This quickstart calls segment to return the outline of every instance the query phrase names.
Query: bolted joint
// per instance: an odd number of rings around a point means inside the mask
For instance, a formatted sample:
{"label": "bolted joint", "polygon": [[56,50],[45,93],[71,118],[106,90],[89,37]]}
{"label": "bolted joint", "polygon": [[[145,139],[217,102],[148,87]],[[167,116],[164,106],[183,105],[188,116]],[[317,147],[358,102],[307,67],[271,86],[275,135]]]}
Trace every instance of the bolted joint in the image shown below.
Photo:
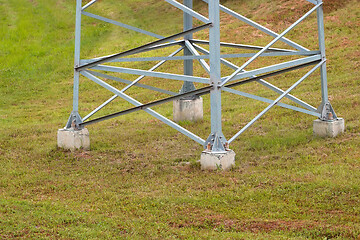
{"label": "bolted joint", "polygon": [[77,72],[79,72],[78,68],[80,67],[79,64],[75,64],[74,66],[74,70]]}
{"label": "bolted joint", "polygon": [[208,138],[205,143],[204,147],[207,152],[220,153],[224,153],[228,151],[229,151],[229,144],[225,138],[222,134],[212,133]]}
{"label": "bolted joint", "polygon": [[338,119],[336,114],[330,102],[325,102],[327,103],[323,103],[319,106],[318,111],[321,114],[320,119],[320,120],[325,121],[334,121]]}
{"label": "bolted joint", "polygon": [[65,127],[67,129],[80,130],[84,128],[81,124],[83,122],[81,117],[80,116],[78,112],[72,112]]}

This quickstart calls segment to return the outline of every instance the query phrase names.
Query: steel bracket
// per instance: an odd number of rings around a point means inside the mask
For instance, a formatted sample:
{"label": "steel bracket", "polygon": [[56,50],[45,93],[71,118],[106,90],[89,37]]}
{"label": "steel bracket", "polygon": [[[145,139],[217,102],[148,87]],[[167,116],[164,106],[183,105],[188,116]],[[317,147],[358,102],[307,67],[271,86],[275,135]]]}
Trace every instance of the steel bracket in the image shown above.
{"label": "steel bracket", "polygon": [[219,133],[212,133],[208,138],[205,143],[204,148],[208,151],[210,151],[214,153],[225,153],[228,149],[229,145],[226,139],[222,133],[218,134]]}
{"label": "steel bracket", "polygon": [[321,114],[319,119],[323,121],[333,121],[337,120],[337,116],[332,106],[329,101],[328,102],[322,103],[319,107],[317,111],[317,112]]}
{"label": "steel bracket", "polygon": [[68,129],[80,130],[84,128],[84,127],[80,125],[83,122],[81,117],[78,112],[74,112],[74,110],[70,115],[70,116],[66,125],[65,128]]}

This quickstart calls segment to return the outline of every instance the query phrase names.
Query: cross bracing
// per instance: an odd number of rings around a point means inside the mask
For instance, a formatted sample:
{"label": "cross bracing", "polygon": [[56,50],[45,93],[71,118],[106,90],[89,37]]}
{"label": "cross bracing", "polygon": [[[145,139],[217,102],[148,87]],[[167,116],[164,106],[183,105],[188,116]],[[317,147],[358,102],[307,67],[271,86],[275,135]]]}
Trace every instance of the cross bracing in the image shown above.
{"label": "cross bracing", "polygon": [[[215,152],[222,152],[238,137],[273,107],[278,106],[318,117],[323,120],[329,120],[337,117],[329,102],[327,88],[325,45],[323,15],[323,0],[307,0],[313,7],[281,33],[277,33],[220,4],[218,0],[201,0],[209,6],[208,18],[194,10],[192,0],[183,0],[183,4],[174,0],[163,0],[184,12],[184,31],[170,36],[164,36],[85,11],[90,9],[98,0],[93,0],[83,6],[82,0],[76,0],[76,19],[74,85],[73,111],[65,128],[79,128],[136,111],[144,111],[197,142]],[[153,37],[157,40],[135,48],[110,55],[91,59],[80,59],[81,27],[82,15]],[[168,102],[189,97],[198,97],[210,93],[211,109],[211,133],[207,139],[203,139],[171,120],[158,113],[150,108]],[[222,133],[221,114],[221,91],[223,91],[270,104],[265,109],[228,140]],[[266,46],[259,46],[222,42],[220,40],[220,10],[274,38]],[[113,96],[82,118],[78,112],[79,108],[79,80],[80,74],[113,93]],[[311,50],[285,37],[290,32],[308,17],[315,14],[317,18],[319,48]],[[317,70],[321,71],[322,104],[317,108],[289,93]],[[283,90],[264,79],[309,66],[313,67],[288,89]],[[124,93],[134,86],[144,88],[169,95],[170,97],[144,104]],[[233,89],[233,87],[245,84],[255,82],[280,95],[274,100]],[[178,93],[157,87],[152,86],[139,82],[147,77],[156,77],[165,81],[174,80],[184,82],[183,89]],[[119,97],[135,106],[132,108],[90,120],[91,117]],[[297,56],[297,59],[274,64],[259,68],[247,70],[256,59],[263,58],[279,57],[280,56]],[[184,74],[178,74],[156,71],[160,67],[169,61],[184,61]],[[111,63],[138,62],[155,62],[154,66],[147,70],[115,66]],[[166,56],[139,57],[138,54],[178,46],[177,50]],[[193,76],[193,61],[198,61],[203,70],[207,73],[207,77]],[[127,84],[123,89],[119,89],[100,79],[104,78]],[[209,29],[209,39],[195,39],[192,34]],[[222,54],[220,48],[250,50],[246,53],[240,53]],[[120,73],[138,76],[134,81],[126,80],[110,74]],[[224,76],[220,70],[223,65],[233,70],[232,74]],[[238,66],[231,60],[240,58],[247,59],[242,65]],[[272,47],[280,41],[287,45],[292,49]],[[296,106],[279,102],[284,98],[291,100]],[[198,19],[203,25],[193,27],[193,18]],[[193,83],[200,83],[208,86],[196,89]]]}

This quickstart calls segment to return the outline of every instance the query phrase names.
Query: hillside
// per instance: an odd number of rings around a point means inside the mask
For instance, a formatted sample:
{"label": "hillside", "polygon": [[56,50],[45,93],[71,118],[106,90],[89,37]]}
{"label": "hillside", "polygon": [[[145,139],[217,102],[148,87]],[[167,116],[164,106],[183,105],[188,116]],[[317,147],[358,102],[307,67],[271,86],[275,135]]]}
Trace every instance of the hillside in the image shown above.
{"label": "hillside", "polygon": [[[89,126],[92,150],[71,152],[58,149],[56,145],[56,129],[64,127],[72,108],[73,55],[75,6],[74,0],[0,0],[0,148],[0,239],[250,239],[360,239],[360,86],[359,82],[360,66],[360,2],[356,0],[325,0],[325,26],[330,100],[337,114],[345,119],[346,133],[334,139],[323,139],[312,136],[312,123],[315,117],[279,108],[273,109],[230,146],[237,154],[235,168],[228,172],[202,172],[197,161],[202,150],[201,146],[143,112],[139,112]],[[88,11],[167,36],[182,30],[182,19],[179,11],[163,1],[149,0],[101,0]],[[82,58],[91,58],[124,51],[155,39],[112,26],[84,16],[82,43]],[[285,29],[312,6],[304,0],[257,0],[249,1],[225,0],[221,3],[278,32]],[[268,105],[225,93],[223,100],[224,135],[231,136]],[[222,41],[263,46],[273,39],[224,14],[221,15]],[[113,95],[85,79],[81,79],[80,114],[83,116]],[[310,48],[316,48],[317,42],[313,16],[286,36]],[[318,72],[292,93],[318,107],[321,100],[319,76]],[[204,96],[204,121],[196,123],[182,122],[181,125],[205,138],[209,133],[210,121],[209,96]],[[302,70],[273,78],[271,82],[286,89],[305,72]],[[182,87],[180,82],[146,78],[142,82],[155,85],[176,92]],[[163,98],[163,94],[150,94],[145,89],[135,88],[127,93],[145,102]],[[273,99],[276,95],[255,84],[250,84],[237,89]],[[130,104],[118,99],[97,116],[129,108]],[[170,63],[158,69],[178,73],[182,72],[181,63]],[[165,116],[172,118],[172,103],[154,108]],[[196,10],[205,14],[207,10],[201,0],[194,0]],[[150,62],[124,64],[142,69],[151,68]],[[271,61],[264,58],[254,63],[253,67],[267,66]],[[195,75],[207,76],[196,62]],[[208,32],[195,33],[196,38],[205,39]],[[228,75],[232,71],[224,67],[223,73]],[[164,50],[160,50],[161,55],[169,54]],[[276,47],[287,46],[279,42]],[[125,79],[133,76],[119,75]]]}

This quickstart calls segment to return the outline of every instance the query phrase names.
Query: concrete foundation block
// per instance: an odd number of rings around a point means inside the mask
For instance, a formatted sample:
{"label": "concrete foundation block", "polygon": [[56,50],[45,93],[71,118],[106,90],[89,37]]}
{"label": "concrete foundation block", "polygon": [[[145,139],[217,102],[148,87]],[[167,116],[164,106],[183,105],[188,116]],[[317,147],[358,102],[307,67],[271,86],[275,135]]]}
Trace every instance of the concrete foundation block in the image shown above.
{"label": "concrete foundation block", "polygon": [[203,119],[203,100],[202,97],[191,100],[185,100],[179,99],[181,100],[175,100],[173,103],[173,118],[175,122],[183,121],[187,120],[188,121],[194,121],[192,122],[198,121]]}
{"label": "concrete foundation block", "polygon": [[90,149],[90,142],[89,131],[85,128],[81,130],[65,129],[60,129],[58,130],[57,139],[57,143],[58,147],[66,149],[73,151],[77,149],[91,150]]}
{"label": "concrete foundation block", "polygon": [[215,170],[219,169],[224,170],[229,170],[233,167],[235,166],[235,153],[233,150],[229,150],[225,153],[216,153],[208,151],[206,151],[202,152],[200,162],[202,171],[203,170]]}
{"label": "concrete foundation block", "polygon": [[315,120],[313,123],[313,132],[315,136],[326,137],[331,137],[333,138],[344,132],[345,128],[345,123],[343,118],[338,118],[337,120],[331,121],[323,121],[319,119]]}

